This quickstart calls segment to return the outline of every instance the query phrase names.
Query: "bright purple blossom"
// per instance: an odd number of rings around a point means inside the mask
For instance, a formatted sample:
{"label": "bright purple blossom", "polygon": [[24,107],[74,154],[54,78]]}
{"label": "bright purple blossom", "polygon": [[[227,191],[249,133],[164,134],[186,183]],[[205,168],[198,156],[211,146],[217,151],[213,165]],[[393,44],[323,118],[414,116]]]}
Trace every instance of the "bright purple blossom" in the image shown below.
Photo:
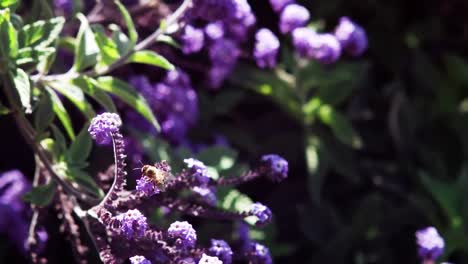
{"label": "bright purple blossom", "polygon": [[213,21],[228,18],[233,16],[232,10],[234,10],[234,5],[233,0],[194,0],[192,9],[190,15],[209,21]]}
{"label": "bright purple blossom", "polygon": [[239,47],[238,47],[237,43],[229,39],[223,39],[216,40],[209,48],[209,52],[210,58],[214,66],[219,66],[217,65],[231,67],[236,63],[240,53]]}
{"label": "bright purple blossom", "polygon": [[261,68],[274,68],[276,65],[276,58],[280,47],[280,43],[277,37],[269,29],[263,28],[256,33],[255,38],[256,39],[255,46],[253,54],[257,64]]}
{"label": "bright purple blossom", "polygon": [[204,187],[196,186],[192,188],[192,191],[196,194],[206,203],[210,205],[215,206],[217,202],[217,200],[216,196],[214,192],[211,188],[207,187]]}
{"label": "bright purple blossom", "polygon": [[184,54],[189,54],[198,52],[203,48],[204,40],[204,33],[202,29],[199,29],[194,27],[190,25],[188,25],[184,28],[184,32],[181,37],[182,50]]}
{"label": "bright purple blossom", "polygon": [[295,29],[292,33],[293,43],[293,44],[296,51],[301,57],[308,58],[312,58],[313,51],[312,44],[312,39],[316,37],[317,33],[313,30],[309,28],[303,27]]}
{"label": "bright purple blossom", "polygon": [[232,71],[232,67],[228,66],[224,66],[220,65],[221,66],[214,66],[209,69],[207,76],[207,83],[208,87],[215,90],[220,88],[221,86]]}
{"label": "bright purple blossom", "polygon": [[308,22],[310,18],[310,14],[308,10],[304,7],[300,5],[296,4],[290,4],[285,7],[280,16],[280,20],[279,25],[280,31],[284,34],[291,32],[295,29],[304,26]]}
{"label": "bright purple blossom", "polygon": [[305,58],[314,59],[321,63],[325,64],[329,64],[337,61],[341,54],[341,46],[335,36],[331,34],[318,34],[311,29],[307,28],[299,28],[294,30],[292,34],[293,38],[293,43],[296,50],[300,56]]}
{"label": "bright purple blossom", "polygon": [[234,18],[225,21],[227,29],[231,38],[235,39],[240,42],[243,42],[247,40],[248,34],[250,29],[256,22],[256,18],[252,11],[251,7],[246,0],[233,0],[235,8],[234,10]]}
{"label": "bright purple blossom", "polygon": [[197,238],[196,232],[193,228],[191,224],[190,224],[186,221],[177,221],[173,223],[172,223],[168,229],[167,231],[170,238],[176,239],[176,245],[183,248],[192,247],[195,245]]}
{"label": "bright purple blossom", "polygon": [[252,204],[249,211],[250,214],[256,216],[258,219],[259,220],[255,223],[258,225],[263,225],[271,221],[272,215],[272,213],[270,209],[264,205],[260,203],[257,202]]}
{"label": "bright purple blossom", "polygon": [[64,13],[63,14],[67,15],[71,15],[71,14],[73,10],[73,1],[71,0],[54,0],[54,7],[58,10],[59,10]]}
{"label": "bright purple blossom", "polygon": [[137,255],[135,256],[134,256],[129,259],[131,264],[152,264],[151,261],[150,261],[143,256]]}
{"label": "bright purple blossom", "polygon": [[141,178],[137,180],[136,190],[140,192],[145,196],[152,196],[161,192],[161,191],[158,187],[154,182],[153,180],[145,176],[142,176]]}
{"label": "bright purple blossom", "polygon": [[118,132],[122,122],[118,114],[112,113],[106,113],[108,112],[98,115],[92,119],[91,123],[88,129],[88,131],[93,139],[99,144],[104,145],[111,143],[111,134]]}
{"label": "bright purple blossom", "polygon": [[294,0],[270,0],[270,5],[271,5],[273,10],[278,13],[282,11],[285,6],[289,4],[294,3]]}
{"label": "bright purple blossom", "polygon": [[261,167],[262,171],[266,174],[267,177],[274,181],[281,181],[287,178],[288,174],[288,163],[285,159],[278,155],[274,154],[268,154],[270,155],[265,155],[261,157]]}
{"label": "bright purple blossom", "polygon": [[232,263],[232,259],[233,251],[232,251],[230,246],[223,240],[221,240],[211,239],[211,245],[208,251],[211,255],[218,257],[221,260],[223,264],[230,264]]}
{"label": "bright purple blossom", "polygon": [[132,209],[120,214],[115,217],[119,224],[120,230],[124,236],[128,239],[136,239],[141,238],[144,234],[148,227],[147,220],[145,216],[137,209]]}
{"label": "bright purple blossom", "polygon": [[204,31],[209,40],[217,40],[224,37],[225,32],[224,31],[224,26],[222,22],[220,21],[216,21],[218,22],[213,22],[206,25]]}
{"label": "bright purple blossom", "polygon": [[206,165],[202,162],[198,160],[191,158],[187,159],[184,159],[184,162],[190,170],[191,175],[196,183],[197,185],[204,186],[209,182],[210,178]]}
{"label": "bright purple blossom", "polygon": [[338,25],[335,30],[335,35],[342,47],[349,55],[354,56],[358,56],[362,55],[367,48],[368,44],[367,36],[365,31],[363,28],[356,24],[347,17],[342,17]]}
{"label": "bright purple blossom", "polygon": [[209,256],[203,253],[202,256],[203,257],[199,260],[198,264],[223,264],[223,262],[216,257]]}
{"label": "bright purple blossom", "polygon": [[436,260],[443,253],[445,245],[444,239],[440,236],[436,228],[432,227],[427,227],[416,232],[416,241],[419,248],[418,251],[420,257],[424,260]]}
{"label": "bright purple blossom", "polygon": [[246,254],[248,259],[250,262],[248,263],[257,264],[270,264],[272,263],[272,259],[268,248],[263,245],[260,244],[255,242],[251,242],[248,246]]}

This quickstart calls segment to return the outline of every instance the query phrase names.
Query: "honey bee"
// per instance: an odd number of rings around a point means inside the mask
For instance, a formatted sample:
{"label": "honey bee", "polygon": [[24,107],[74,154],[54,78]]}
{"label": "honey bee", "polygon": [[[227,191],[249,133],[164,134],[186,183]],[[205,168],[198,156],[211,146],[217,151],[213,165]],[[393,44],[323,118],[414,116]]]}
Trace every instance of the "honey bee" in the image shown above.
{"label": "honey bee", "polygon": [[141,172],[143,176],[145,176],[151,180],[157,187],[163,191],[164,191],[166,184],[175,177],[169,172],[158,168],[152,165],[143,165],[142,169],[141,167]]}

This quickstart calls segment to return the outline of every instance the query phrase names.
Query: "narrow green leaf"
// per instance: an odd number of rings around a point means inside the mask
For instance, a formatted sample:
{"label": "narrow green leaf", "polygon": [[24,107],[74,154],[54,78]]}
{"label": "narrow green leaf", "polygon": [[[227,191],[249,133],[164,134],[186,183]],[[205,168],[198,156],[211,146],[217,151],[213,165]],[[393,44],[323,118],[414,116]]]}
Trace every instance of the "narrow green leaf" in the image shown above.
{"label": "narrow green leaf", "polygon": [[97,62],[97,58],[99,54],[99,48],[94,35],[85,16],[82,14],[77,14],[77,18],[81,21],[80,29],[77,36],[78,44],[75,48],[75,59],[73,67],[74,71],[79,71],[88,67],[95,65]]}
{"label": "narrow green leaf", "polygon": [[95,66],[99,69],[104,68],[111,64],[115,61],[120,57],[119,50],[116,43],[110,38],[105,34],[104,28],[100,25],[93,25],[93,30],[95,33],[95,37],[100,51],[100,55],[98,59],[99,63]]}
{"label": "narrow green leaf", "polygon": [[159,42],[161,42],[172,46],[176,48],[180,49],[180,44],[170,36],[168,35],[162,35],[158,37],[156,41]]}
{"label": "narrow green leaf", "polygon": [[51,47],[39,47],[35,48],[28,47],[24,48],[23,48],[18,51],[17,62],[16,60],[17,65],[21,65],[31,63],[38,63],[44,60],[45,60],[56,51],[55,48]]}
{"label": "narrow green leaf", "polygon": [[50,5],[50,1],[38,0],[40,1],[32,1],[33,4],[31,8],[30,7],[31,12],[29,16],[28,17],[28,21],[33,22],[45,19],[49,19],[53,17],[54,17],[54,13]]}
{"label": "narrow green leaf", "polygon": [[16,30],[10,21],[10,11],[7,9],[3,10],[0,10],[0,57],[5,59],[10,58],[15,58],[17,54],[18,50],[18,45],[17,32]]}
{"label": "narrow green leaf", "polygon": [[117,25],[112,24],[108,27],[112,30],[112,39],[115,44],[116,44],[120,55],[124,55],[128,53],[132,47],[129,39],[128,38],[121,30]]}
{"label": "narrow green leaf", "polygon": [[43,94],[40,98],[37,109],[35,110],[35,114],[34,123],[36,130],[40,133],[47,129],[54,119],[55,115],[53,108],[52,101],[50,97],[50,94],[46,93],[43,93]]}
{"label": "narrow green leaf", "polygon": [[147,64],[160,67],[167,70],[171,71],[175,69],[174,65],[172,64],[166,59],[162,56],[152,51],[148,50],[143,50],[145,51],[138,51],[134,53],[129,57],[128,62]]}
{"label": "narrow green leaf", "polygon": [[330,127],[337,138],[344,143],[354,148],[358,148],[362,147],[362,142],[358,134],[356,133],[351,124],[342,114],[338,112],[329,105],[324,105],[319,108],[318,115],[322,122]]}
{"label": "narrow green leaf", "polygon": [[73,142],[68,150],[65,155],[66,160],[68,164],[77,165],[83,164],[88,158],[92,148],[92,140],[90,135],[88,131],[87,132],[88,127],[86,124]]}
{"label": "narrow green leaf", "polygon": [[18,0],[0,0],[0,8],[7,8],[14,5],[18,4]]}
{"label": "narrow green leaf", "polygon": [[75,138],[75,134],[73,128],[72,123],[67,111],[63,105],[59,97],[54,90],[48,87],[46,87],[46,91],[50,94],[51,102],[52,100],[53,109],[57,116],[61,122],[70,139],[74,140]]}
{"label": "narrow green leaf", "polygon": [[138,34],[136,30],[132,19],[128,11],[125,7],[119,0],[115,0],[114,2],[115,2],[119,9],[125,21],[128,31],[128,32],[132,47],[135,45],[138,39]]}
{"label": "narrow green leaf", "polygon": [[32,190],[25,194],[23,198],[24,200],[40,207],[44,207],[48,205],[52,200],[55,194],[56,188],[55,184],[52,182],[48,184],[35,187]]}
{"label": "narrow green leaf", "polygon": [[54,153],[56,153],[56,157],[60,157],[65,152],[66,148],[66,143],[65,138],[61,131],[54,125],[52,124],[51,126],[53,135],[55,140],[54,149]]}
{"label": "narrow green leaf", "polygon": [[22,69],[18,68],[17,68],[15,69],[14,69],[9,72],[10,76],[13,81],[16,90],[19,96],[22,105],[25,110],[26,114],[31,112],[31,90],[30,81],[28,75]]}
{"label": "narrow green leaf", "polygon": [[90,96],[94,99],[101,105],[103,106],[106,111],[115,113],[118,112],[113,102],[111,97],[108,94],[97,87],[98,85],[96,81],[96,80],[90,78],[84,77],[80,77],[73,80],[72,79],[72,83],[83,90],[86,94]]}
{"label": "narrow green leaf", "polygon": [[37,21],[31,24],[26,25],[19,31],[18,38],[19,43],[20,47],[42,47],[42,48],[50,46],[54,41],[56,41],[63,28],[65,20],[63,17],[56,17],[49,20],[43,20]]}
{"label": "narrow green leaf", "polygon": [[68,99],[89,119],[93,118],[96,114],[92,107],[86,99],[84,94],[82,90],[74,84],[67,82],[55,82],[49,82],[50,87],[62,94]]}
{"label": "narrow green leaf", "polygon": [[151,123],[153,124],[157,131],[160,131],[160,126],[153,113],[145,98],[139,94],[130,86],[126,83],[118,79],[109,76],[105,76],[97,79],[97,83],[98,87],[105,91],[113,94],[129,105],[133,108]]}

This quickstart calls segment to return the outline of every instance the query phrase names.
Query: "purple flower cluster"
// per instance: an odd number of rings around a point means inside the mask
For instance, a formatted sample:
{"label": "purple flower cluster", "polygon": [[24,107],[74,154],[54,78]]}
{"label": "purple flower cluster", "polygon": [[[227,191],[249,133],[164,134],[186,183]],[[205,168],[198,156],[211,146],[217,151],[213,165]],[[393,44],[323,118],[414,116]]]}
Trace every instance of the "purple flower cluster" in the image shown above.
{"label": "purple flower cluster", "polygon": [[131,264],[151,264],[151,261],[150,261],[143,256],[141,256],[137,255],[137,256],[132,257],[129,259]]}
{"label": "purple flower cluster", "polygon": [[281,181],[287,178],[288,174],[288,163],[285,159],[278,155],[274,154],[268,154],[270,155],[265,155],[261,157],[261,168],[262,172],[266,174],[266,176],[272,180],[273,181]]}
{"label": "purple flower cluster", "polygon": [[120,230],[124,236],[128,239],[136,239],[141,238],[144,234],[148,227],[147,220],[145,216],[137,209],[133,209],[121,214],[116,216],[116,219],[120,225]]}
{"label": "purple flower cluster", "polygon": [[272,218],[272,213],[270,209],[264,205],[260,203],[257,202],[252,204],[249,211],[250,214],[256,216],[258,219],[256,223],[256,225],[264,225],[270,222]]}
{"label": "purple flower cluster", "polygon": [[107,113],[107,112],[93,118],[89,127],[88,131],[93,139],[100,145],[106,145],[110,143],[112,139],[112,134],[117,132],[122,124],[122,122],[118,114],[112,113]]}
{"label": "purple flower cluster", "polygon": [[308,22],[310,18],[310,14],[308,10],[304,7],[300,5],[296,4],[288,4],[283,10],[280,16],[279,26],[281,33],[285,34],[293,31],[294,29],[302,27]]}
{"label": "purple flower cluster", "polygon": [[256,242],[250,242],[246,250],[246,254],[252,264],[270,264],[272,263],[272,259],[268,248],[263,245]]}
{"label": "purple flower cluster", "polygon": [[212,255],[217,257],[221,260],[223,264],[231,264],[232,262],[232,257],[233,253],[230,246],[223,240],[221,240],[211,239],[211,245],[208,251]]}
{"label": "purple flower cluster", "polygon": [[190,225],[187,221],[179,222],[181,221],[177,221],[173,223],[172,223],[168,229],[167,231],[170,238],[176,239],[176,243],[179,247],[183,248],[187,248],[192,247],[195,245],[197,238],[196,232],[193,228],[191,224]]}
{"label": "purple flower cluster", "polygon": [[[145,97],[161,124],[162,130],[162,135],[171,142],[175,144],[181,143],[186,136],[189,128],[194,125],[198,117],[198,101],[196,93],[192,87],[188,75],[179,69],[168,72],[163,81],[152,85],[146,76],[135,76],[130,79],[130,83]],[[151,131],[150,124],[132,112],[127,116],[130,121],[142,129],[147,131]]]}
{"label": "purple flower cluster", "polygon": [[432,227],[427,227],[416,232],[416,240],[418,247],[418,252],[421,259],[426,260],[430,260],[434,261],[435,260],[442,255],[445,245],[443,238],[439,234],[436,228]]}
{"label": "purple flower cluster", "polygon": [[254,54],[253,54],[257,64],[261,68],[274,68],[276,65],[276,58],[280,47],[280,43],[277,37],[269,29],[263,28],[256,33],[255,37],[256,41],[255,43]]}
{"label": "purple flower cluster", "polygon": [[335,35],[343,49],[351,56],[358,56],[362,55],[367,48],[368,42],[366,34],[363,28],[359,26],[352,21],[347,17],[342,17],[338,25],[335,30]]}
{"label": "purple flower cluster", "polygon": [[206,186],[210,180],[210,176],[208,174],[208,170],[206,166],[201,161],[191,158],[187,159],[184,159],[184,163],[186,164],[189,169],[190,174],[193,178],[193,182],[198,186]]}

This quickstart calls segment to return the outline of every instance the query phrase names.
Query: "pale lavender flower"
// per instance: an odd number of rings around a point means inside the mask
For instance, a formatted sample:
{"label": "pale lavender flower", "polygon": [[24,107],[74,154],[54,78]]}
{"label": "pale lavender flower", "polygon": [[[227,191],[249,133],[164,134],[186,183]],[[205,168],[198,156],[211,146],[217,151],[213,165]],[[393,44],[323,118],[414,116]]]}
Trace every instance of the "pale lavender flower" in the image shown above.
{"label": "pale lavender flower", "polygon": [[150,261],[143,256],[135,255],[137,256],[134,256],[129,259],[131,264],[152,264],[151,261]]}
{"label": "pale lavender flower", "polygon": [[112,113],[106,113],[108,112],[98,115],[92,119],[91,123],[88,129],[88,131],[93,139],[99,144],[103,145],[111,143],[111,134],[118,132],[122,122],[118,114]]}
{"label": "pale lavender flower", "polygon": [[246,253],[247,257],[250,262],[248,263],[257,264],[270,264],[272,263],[272,259],[268,248],[263,245],[260,244],[255,242],[251,242],[248,247]]}
{"label": "pale lavender flower", "polygon": [[358,56],[362,55],[367,48],[368,44],[367,36],[365,31],[363,28],[356,24],[347,17],[342,17],[338,25],[335,30],[335,35],[342,47],[346,52],[352,56]]}
{"label": "pale lavender flower", "polygon": [[253,203],[250,207],[249,214],[256,216],[258,218],[258,222],[257,220],[256,224],[261,225],[263,225],[271,221],[272,215],[272,213],[270,209],[264,205],[260,203],[256,202],[258,203]]}
{"label": "pale lavender flower", "polygon": [[256,33],[255,38],[256,40],[253,54],[257,64],[261,68],[274,68],[276,65],[276,58],[280,47],[280,43],[277,37],[269,29],[263,28]]}
{"label": "pale lavender flower", "polygon": [[274,181],[281,181],[287,178],[288,174],[288,163],[285,159],[278,155],[274,154],[268,154],[270,155],[265,155],[261,157],[261,166],[262,172],[266,174],[267,177]]}
{"label": "pale lavender flower", "polygon": [[211,40],[217,40],[223,38],[225,33],[224,30],[224,26],[222,22],[220,21],[215,21],[217,22],[213,22],[206,25],[204,30],[207,37]]}
{"label": "pale lavender flower", "polygon": [[148,227],[147,220],[145,216],[137,209],[132,209],[120,214],[115,217],[118,222],[120,226],[120,230],[124,236],[128,239],[141,238],[144,234]]}
{"label": "pale lavender flower", "polygon": [[202,257],[198,263],[199,264],[223,264],[223,262],[216,257],[212,257],[207,255],[203,253],[202,256]]}
{"label": "pale lavender flower", "polygon": [[304,7],[300,5],[296,4],[290,4],[285,7],[280,16],[280,22],[279,26],[281,33],[285,34],[291,32],[295,29],[304,26],[308,22],[310,18],[310,14],[308,10]]}
{"label": "pale lavender flower", "polygon": [[184,54],[189,54],[198,52],[203,48],[204,40],[204,34],[202,29],[199,29],[194,27],[190,25],[188,25],[184,28],[184,32],[181,37],[182,50]]}
{"label": "pale lavender flower", "polygon": [[419,248],[418,251],[420,257],[424,260],[436,260],[443,252],[445,245],[444,239],[440,236],[436,228],[432,227],[427,227],[416,232],[416,241]]}
{"label": "pale lavender flower", "polygon": [[232,251],[230,246],[223,240],[221,240],[211,239],[211,245],[208,251],[212,255],[217,257],[221,260],[223,264],[231,264],[232,262],[233,251]]}
{"label": "pale lavender flower", "polygon": [[293,0],[270,0],[270,5],[271,5],[273,10],[278,13],[281,12],[286,5],[296,2]]}
{"label": "pale lavender flower", "polygon": [[195,245],[197,238],[196,232],[193,228],[191,224],[190,224],[186,221],[177,221],[173,223],[172,223],[168,229],[167,231],[170,238],[172,238],[176,240],[176,245],[177,245],[183,248],[192,247]]}

